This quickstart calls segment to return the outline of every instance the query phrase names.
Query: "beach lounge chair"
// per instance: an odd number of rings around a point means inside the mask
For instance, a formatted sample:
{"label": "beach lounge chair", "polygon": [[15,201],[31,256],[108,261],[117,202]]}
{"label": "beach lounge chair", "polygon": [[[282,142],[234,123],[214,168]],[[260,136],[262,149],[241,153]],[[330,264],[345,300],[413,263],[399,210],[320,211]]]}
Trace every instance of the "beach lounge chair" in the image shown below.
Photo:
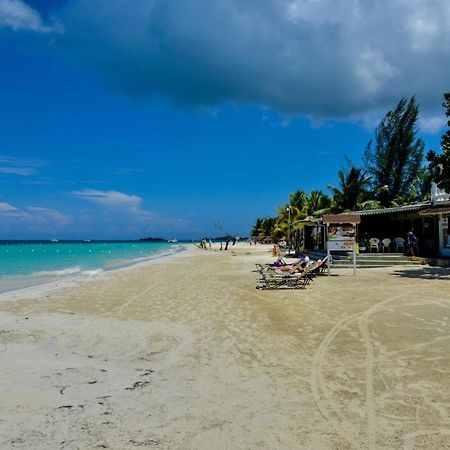
{"label": "beach lounge chair", "polygon": [[327,255],[324,259],[320,260],[320,259],[314,262],[308,267],[308,271],[312,276],[319,275],[323,274],[328,266],[328,262],[329,258]]}
{"label": "beach lounge chair", "polygon": [[305,287],[310,281],[310,279],[307,275],[307,271],[296,273],[283,272],[271,269],[260,264],[255,264],[256,268],[260,276],[259,284],[257,285],[257,289],[280,289],[284,288],[291,289],[300,289]]}

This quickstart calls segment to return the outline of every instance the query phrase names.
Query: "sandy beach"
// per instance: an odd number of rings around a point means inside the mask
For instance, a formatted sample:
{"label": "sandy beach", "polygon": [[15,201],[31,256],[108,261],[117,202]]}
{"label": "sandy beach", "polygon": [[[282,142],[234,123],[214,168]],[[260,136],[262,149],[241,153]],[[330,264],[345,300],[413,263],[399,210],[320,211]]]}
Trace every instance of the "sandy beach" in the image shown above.
{"label": "sandy beach", "polygon": [[34,298],[16,296],[0,302],[0,449],[86,449],[93,448],[126,449],[145,448],[154,449],[439,449],[450,448],[450,271],[426,266],[362,269],[353,277],[350,270],[338,269],[329,277],[319,277],[304,290],[263,291],[255,289],[258,279],[253,263],[271,262],[270,247],[239,244],[225,252],[191,249],[176,256],[132,269],[122,270]]}

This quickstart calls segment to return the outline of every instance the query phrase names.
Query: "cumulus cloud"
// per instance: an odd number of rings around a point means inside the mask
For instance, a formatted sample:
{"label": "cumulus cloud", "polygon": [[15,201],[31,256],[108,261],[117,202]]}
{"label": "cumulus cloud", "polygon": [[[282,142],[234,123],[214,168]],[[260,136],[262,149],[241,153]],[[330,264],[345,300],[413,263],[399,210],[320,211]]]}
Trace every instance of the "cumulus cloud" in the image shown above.
{"label": "cumulus cloud", "polygon": [[99,72],[112,88],[132,96],[162,94],[178,104],[191,108],[216,107],[228,102],[252,104],[272,108],[289,115],[304,115],[314,118],[350,118],[390,109],[401,97],[417,95],[424,114],[437,112],[450,78],[450,35],[447,30],[450,19],[450,2],[446,0],[421,0],[395,0],[376,2],[360,0],[264,0],[243,2],[239,0],[143,0],[130,3],[125,0],[74,0],[66,4],[60,16],[67,32],[58,41],[85,65]]}
{"label": "cumulus cloud", "polygon": [[45,25],[39,13],[25,3],[20,0],[0,0],[0,28],[4,27],[9,28],[15,31],[26,30],[41,33],[58,33],[62,32],[62,26],[57,22],[55,22],[51,25]]}

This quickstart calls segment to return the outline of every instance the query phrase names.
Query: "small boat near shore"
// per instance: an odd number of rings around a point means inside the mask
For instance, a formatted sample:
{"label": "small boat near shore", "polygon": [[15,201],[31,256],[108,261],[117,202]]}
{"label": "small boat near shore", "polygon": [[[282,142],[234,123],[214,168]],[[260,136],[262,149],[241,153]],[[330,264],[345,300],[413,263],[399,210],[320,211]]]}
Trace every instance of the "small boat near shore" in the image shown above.
{"label": "small boat near shore", "polygon": [[178,241],[175,237],[174,235],[173,237],[166,242],[171,243],[177,243]]}

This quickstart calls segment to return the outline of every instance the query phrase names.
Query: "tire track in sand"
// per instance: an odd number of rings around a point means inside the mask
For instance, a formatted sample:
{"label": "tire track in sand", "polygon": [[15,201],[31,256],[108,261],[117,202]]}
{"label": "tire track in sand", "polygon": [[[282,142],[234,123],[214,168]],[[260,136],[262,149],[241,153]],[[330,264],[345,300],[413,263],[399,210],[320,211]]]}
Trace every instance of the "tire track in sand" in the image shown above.
{"label": "tire track in sand", "polygon": [[368,446],[370,450],[376,450],[376,423],[375,404],[374,381],[374,361],[375,363],[373,341],[370,335],[369,324],[368,325],[369,318],[376,310],[388,303],[408,295],[410,294],[402,293],[378,303],[370,308],[359,317],[358,322],[358,327],[363,338],[366,349],[366,402],[368,433]]}
{"label": "tire track in sand", "polygon": [[[349,324],[358,319],[361,313],[357,313],[343,319],[336,324],[321,342],[313,358],[312,363],[310,383],[314,401],[324,417],[343,438],[355,448],[359,448],[359,446],[352,437],[343,431],[338,420],[333,417],[333,412],[337,415],[339,419],[343,418],[338,403],[327,394],[322,374],[322,365],[325,360],[325,356],[329,346],[338,334],[346,328]],[[322,396],[325,396],[325,400],[323,400]],[[333,411],[330,414],[330,409]]]}
{"label": "tire track in sand", "polygon": [[137,294],[133,296],[128,297],[126,301],[118,308],[116,308],[116,312],[117,310],[119,314],[121,317],[123,314],[124,309],[125,309],[131,305],[134,301],[143,295],[149,292],[152,288],[152,286],[149,286],[149,287],[145,289]]}
{"label": "tire track in sand", "polygon": [[[376,436],[376,426],[374,402],[373,376],[374,360],[373,346],[368,327],[368,319],[377,309],[388,303],[408,295],[407,293],[402,293],[378,303],[364,312],[356,313],[339,321],[330,331],[320,343],[314,356],[312,362],[311,375],[310,382],[312,394],[315,402],[325,419],[332,424],[336,431],[349,443],[355,448],[361,447],[349,434],[343,431],[339,419],[344,419],[341,406],[329,395],[327,394],[326,383],[323,378],[322,367],[326,361],[326,354],[331,344],[339,333],[343,331],[353,322],[358,320],[359,329],[365,343],[366,351],[366,400],[368,423],[369,449],[375,448]],[[334,415],[338,417],[337,421]]]}

